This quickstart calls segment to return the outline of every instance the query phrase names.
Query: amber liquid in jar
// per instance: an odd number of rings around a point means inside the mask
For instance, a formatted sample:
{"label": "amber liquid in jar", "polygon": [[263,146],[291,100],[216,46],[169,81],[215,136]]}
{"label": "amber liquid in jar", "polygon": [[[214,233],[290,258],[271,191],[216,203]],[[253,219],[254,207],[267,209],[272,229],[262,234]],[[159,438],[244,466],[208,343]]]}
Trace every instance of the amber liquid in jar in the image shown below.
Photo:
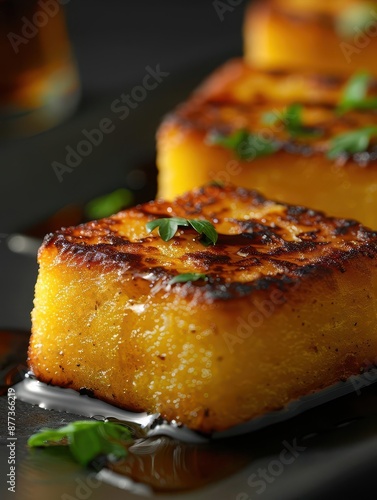
{"label": "amber liquid in jar", "polygon": [[79,82],[66,27],[63,5],[68,0],[0,0],[0,136],[29,135],[47,129],[63,120],[72,114],[77,105],[79,97]]}

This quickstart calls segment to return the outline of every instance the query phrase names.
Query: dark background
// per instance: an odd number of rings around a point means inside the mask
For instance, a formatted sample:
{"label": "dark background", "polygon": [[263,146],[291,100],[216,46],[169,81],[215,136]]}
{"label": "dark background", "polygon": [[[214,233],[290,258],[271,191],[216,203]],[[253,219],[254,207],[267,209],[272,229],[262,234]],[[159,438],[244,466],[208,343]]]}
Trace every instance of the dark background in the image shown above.
{"label": "dark background", "polygon": [[[68,203],[85,201],[97,195],[128,184],[134,178],[128,174],[141,165],[154,160],[154,134],[162,116],[186,96],[203,77],[227,58],[243,53],[241,28],[245,1],[225,13],[221,20],[211,0],[166,0],[162,1],[92,0],[71,1],[66,6],[69,30],[77,59],[82,83],[82,101],[77,114],[67,122],[47,132],[31,138],[0,142],[0,163],[1,173],[0,196],[0,233],[22,230]],[[51,166],[52,161],[65,162],[66,145],[74,147],[83,138],[81,130],[96,128],[103,117],[113,118],[116,128],[71,174],[65,174],[63,182],[59,183]],[[157,64],[170,75],[157,89],[150,92],[145,100],[123,122],[116,118],[110,108],[112,102],[122,93],[129,93],[135,84],[141,83],[147,65],[155,68]]]}

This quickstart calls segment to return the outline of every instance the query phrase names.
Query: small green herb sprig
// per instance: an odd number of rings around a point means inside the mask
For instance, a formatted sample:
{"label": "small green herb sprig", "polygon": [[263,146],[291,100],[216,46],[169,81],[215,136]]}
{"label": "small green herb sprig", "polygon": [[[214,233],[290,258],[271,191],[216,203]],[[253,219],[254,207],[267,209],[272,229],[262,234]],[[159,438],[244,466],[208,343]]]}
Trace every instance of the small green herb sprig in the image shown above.
{"label": "small green herb sprig", "polygon": [[238,158],[242,160],[254,160],[255,158],[272,155],[277,152],[279,148],[279,144],[275,141],[265,138],[260,135],[250,133],[246,130],[242,129],[236,131],[229,135],[225,135],[218,133],[212,133],[208,138],[208,142],[213,145],[218,145],[233,150]]}
{"label": "small green herb sprig", "polygon": [[201,243],[206,246],[215,245],[218,239],[218,234],[212,224],[205,220],[194,220],[177,217],[172,217],[168,218],[163,218],[154,220],[147,223],[146,226],[148,232],[152,232],[156,228],[158,228],[159,236],[165,241],[171,240],[175,235],[179,227],[192,227],[197,233],[201,235]]}
{"label": "small green herb sprig", "polygon": [[282,123],[289,134],[292,138],[305,137],[307,138],[312,137],[319,137],[323,133],[318,129],[316,129],[305,126],[303,122],[303,106],[297,103],[293,103],[287,107],[284,111],[280,113],[272,111],[264,113],[262,120],[265,125],[273,126],[278,123]]}
{"label": "small green herb sprig", "polygon": [[344,89],[337,109],[340,114],[346,113],[351,110],[372,110],[377,109],[377,97],[369,97],[368,94],[369,87],[373,80],[373,76],[366,72],[359,72],[350,78]]}
{"label": "small green herb sprig", "polygon": [[377,137],[377,126],[368,126],[353,131],[344,133],[334,137],[330,143],[330,146],[326,155],[331,159],[335,159],[340,156],[365,152],[368,148],[373,137]]}
{"label": "small green herb sprig", "polygon": [[183,273],[177,275],[170,280],[168,284],[171,285],[178,283],[182,283],[193,282],[201,280],[205,280],[206,281],[208,279],[206,275],[201,273]]}
{"label": "small green herb sprig", "polygon": [[127,451],[124,444],[132,439],[130,431],[121,425],[109,422],[87,420],[73,422],[59,429],[43,429],[29,438],[28,443],[28,447],[46,447],[59,445],[69,447],[70,452],[76,461],[85,466],[89,464],[96,458],[101,455],[106,455],[110,458],[120,459],[127,456]]}
{"label": "small green herb sprig", "polygon": [[124,188],[120,188],[110,193],[91,200],[85,207],[85,215],[90,219],[98,219],[107,217],[129,206],[133,203],[134,196],[130,190]]}

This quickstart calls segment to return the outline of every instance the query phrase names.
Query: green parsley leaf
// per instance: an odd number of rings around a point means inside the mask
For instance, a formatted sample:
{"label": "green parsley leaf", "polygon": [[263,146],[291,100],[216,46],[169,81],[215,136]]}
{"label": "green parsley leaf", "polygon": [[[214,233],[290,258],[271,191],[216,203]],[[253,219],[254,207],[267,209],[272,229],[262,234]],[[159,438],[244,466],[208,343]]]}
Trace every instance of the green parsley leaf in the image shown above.
{"label": "green parsley leaf", "polygon": [[285,112],[285,121],[286,127],[290,135],[294,136],[304,132],[303,123],[302,121],[303,107],[301,104],[292,104],[288,106]]}
{"label": "green parsley leaf", "polygon": [[177,275],[170,280],[168,284],[171,285],[178,283],[183,283],[197,281],[203,279],[203,280],[207,280],[207,276],[205,274],[195,273],[185,273]]}
{"label": "green parsley leaf", "polygon": [[212,134],[207,138],[210,144],[223,146],[228,149],[232,149],[240,160],[253,160],[258,157],[267,156],[273,154],[278,151],[279,147],[278,143],[274,141],[265,138],[260,135],[253,134],[243,129],[234,132],[227,136],[218,133]]}
{"label": "green parsley leaf", "polygon": [[273,111],[270,111],[263,113],[262,118],[262,123],[265,125],[272,126],[282,121],[282,114],[277,110]]}
{"label": "green parsley leaf", "polygon": [[377,126],[369,126],[354,131],[341,134],[332,139],[327,155],[330,159],[334,159],[341,155],[348,154],[354,154],[367,151],[372,137],[377,136]]}
{"label": "green parsley leaf", "polygon": [[338,106],[338,110],[340,113],[344,113],[354,109],[365,110],[370,110],[377,109],[377,97],[368,97],[368,90],[373,79],[372,75],[366,72],[359,72],[350,78],[343,92]]}
{"label": "green parsley leaf", "polygon": [[271,111],[264,113],[262,117],[262,122],[266,125],[271,126],[281,122],[285,127],[291,137],[317,137],[321,135],[321,131],[317,129],[307,127],[302,123],[303,105],[296,103],[290,105],[282,113]]}
{"label": "green parsley leaf", "polygon": [[113,192],[96,198],[90,201],[85,207],[85,213],[88,219],[98,219],[107,217],[131,205],[133,202],[134,197],[132,191],[122,188]]}
{"label": "green parsley leaf", "polygon": [[176,217],[169,218],[164,218],[158,219],[151,221],[146,224],[147,231],[150,232],[154,230],[154,229],[158,227],[158,231],[160,236],[164,241],[168,241],[174,237],[177,231],[179,226],[183,226],[185,227],[189,226],[187,219]]}
{"label": "green parsley leaf", "polygon": [[58,445],[64,446],[68,446],[71,453],[77,462],[85,466],[87,465],[100,455],[114,456],[117,460],[123,458],[128,454],[124,444],[132,439],[131,433],[128,429],[121,425],[110,422],[96,421],[92,420],[88,421],[83,420],[74,422],[58,429],[43,429],[39,432],[31,436],[28,441],[28,446],[33,447],[46,447]]}
{"label": "green parsley leaf", "polygon": [[188,221],[192,228],[200,234],[203,235],[201,239],[202,244],[208,246],[212,244],[215,245],[218,239],[218,234],[215,229],[213,225],[209,222],[205,220],[188,220]]}
{"label": "green parsley leaf", "polygon": [[205,220],[194,220],[175,217],[164,218],[151,221],[146,224],[147,231],[150,232],[158,227],[159,235],[164,241],[168,241],[174,237],[177,231],[179,226],[187,227],[191,226],[195,231],[202,235],[201,243],[207,246],[211,244],[215,245],[218,239],[218,234],[212,224]]}
{"label": "green parsley leaf", "polygon": [[371,75],[365,72],[359,72],[351,77],[343,91],[342,98],[340,105],[347,105],[350,101],[351,103],[358,102],[364,100],[367,94],[369,84],[371,80]]}

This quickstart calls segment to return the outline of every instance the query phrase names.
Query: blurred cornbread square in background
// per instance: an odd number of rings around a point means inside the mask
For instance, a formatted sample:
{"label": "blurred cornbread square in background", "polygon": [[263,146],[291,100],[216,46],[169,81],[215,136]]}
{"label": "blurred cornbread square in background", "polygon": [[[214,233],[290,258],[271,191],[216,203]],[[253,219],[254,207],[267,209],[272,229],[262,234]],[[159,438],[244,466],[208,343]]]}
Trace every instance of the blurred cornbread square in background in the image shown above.
{"label": "blurred cornbread square in background", "polygon": [[369,73],[358,73],[349,78],[336,77],[315,73],[287,72],[266,72],[252,67],[240,59],[228,62],[212,74],[191,96],[164,119],[157,133],[157,154],[159,197],[171,199],[196,186],[214,180],[257,189],[269,197],[294,204],[308,206],[341,217],[357,219],[369,227],[377,228],[377,136],[376,115],[377,99],[375,82]]}
{"label": "blurred cornbread square in background", "polygon": [[375,2],[359,0],[258,0],[251,3],[246,13],[244,28],[245,59],[250,64],[265,70],[277,70],[308,71],[347,76],[356,71],[365,70],[377,75],[376,53],[377,49],[377,8]]}

